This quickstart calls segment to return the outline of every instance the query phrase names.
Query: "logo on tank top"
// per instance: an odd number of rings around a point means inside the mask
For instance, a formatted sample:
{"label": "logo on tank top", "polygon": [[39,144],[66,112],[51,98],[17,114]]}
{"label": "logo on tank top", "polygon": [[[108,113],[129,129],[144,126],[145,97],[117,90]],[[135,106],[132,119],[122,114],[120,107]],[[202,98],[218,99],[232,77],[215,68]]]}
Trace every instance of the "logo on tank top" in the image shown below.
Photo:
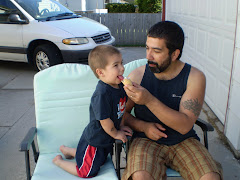
{"label": "logo on tank top", "polygon": [[118,109],[117,116],[118,114],[118,119],[121,118],[125,111],[126,103],[126,97],[122,98],[121,97],[118,105]]}
{"label": "logo on tank top", "polygon": [[172,94],[172,97],[177,98],[182,98],[182,96],[177,96],[176,94]]}

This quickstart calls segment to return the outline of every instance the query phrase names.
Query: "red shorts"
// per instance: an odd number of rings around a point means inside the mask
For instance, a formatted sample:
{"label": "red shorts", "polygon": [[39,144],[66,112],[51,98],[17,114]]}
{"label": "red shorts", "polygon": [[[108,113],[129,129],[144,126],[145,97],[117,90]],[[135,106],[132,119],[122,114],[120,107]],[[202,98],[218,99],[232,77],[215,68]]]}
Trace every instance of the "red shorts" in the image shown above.
{"label": "red shorts", "polygon": [[100,168],[105,162],[109,153],[112,149],[112,147],[106,148],[99,147],[99,148],[88,145],[87,142],[82,140],[79,144],[77,148],[76,154],[75,158],[76,156],[77,167],[76,165],[77,172],[79,177],[86,178],[93,177],[97,175],[100,169]]}

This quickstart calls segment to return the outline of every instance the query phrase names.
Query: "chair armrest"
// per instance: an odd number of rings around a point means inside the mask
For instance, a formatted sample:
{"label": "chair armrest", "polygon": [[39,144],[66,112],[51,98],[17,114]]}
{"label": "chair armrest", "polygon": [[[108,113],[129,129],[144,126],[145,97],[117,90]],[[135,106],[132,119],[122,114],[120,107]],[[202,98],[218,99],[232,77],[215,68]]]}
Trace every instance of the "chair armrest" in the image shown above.
{"label": "chair armrest", "polygon": [[34,138],[37,132],[37,131],[36,127],[32,127],[28,132],[20,144],[19,149],[19,151],[21,151],[25,152],[25,160],[26,172],[27,180],[30,180],[31,179],[30,166],[29,152],[30,146],[32,146],[34,157],[35,162],[37,162],[39,154],[36,150],[35,141],[34,143]]}
{"label": "chair armrest", "polygon": [[[131,138],[130,136],[127,136],[128,141],[125,143],[121,142],[123,141],[121,140],[116,139],[115,142],[115,150],[116,166],[116,172],[119,179],[121,179],[120,173],[120,169],[123,169],[120,166],[120,158],[122,150],[122,148],[123,146],[127,156],[128,146],[129,146],[129,142]],[[127,158],[126,156],[126,160],[127,160]]]}
{"label": "chair armrest", "polygon": [[199,118],[198,118],[195,124],[196,124],[201,127],[202,130],[205,131],[214,131],[214,130],[213,126],[209,123]]}
{"label": "chair armrest", "polygon": [[210,131],[214,131],[214,129],[212,125],[207,122],[202,120],[199,118],[198,118],[195,124],[196,124],[201,127],[201,128],[203,132],[204,140],[204,144],[207,149],[208,149],[208,136],[207,132]]}
{"label": "chair armrest", "polygon": [[28,132],[20,144],[19,149],[19,151],[27,151],[29,150],[32,143],[33,143],[34,139],[35,136],[37,131],[36,127],[32,127]]}
{"label": "chair armrest", "polygon": [[123,142],[120,140],[116,139],[115,142],[117,145],[122,145]]}

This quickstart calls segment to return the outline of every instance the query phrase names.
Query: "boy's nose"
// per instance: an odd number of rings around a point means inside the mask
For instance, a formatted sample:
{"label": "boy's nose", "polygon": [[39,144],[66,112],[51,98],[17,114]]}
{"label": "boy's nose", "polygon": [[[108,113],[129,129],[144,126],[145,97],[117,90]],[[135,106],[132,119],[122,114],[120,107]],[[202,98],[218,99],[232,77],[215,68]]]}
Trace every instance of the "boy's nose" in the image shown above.
{"label": "boy's nose", "polygon": [[120,70],[124,71],[125,69],[125,68],[122,64],[122,69]]}

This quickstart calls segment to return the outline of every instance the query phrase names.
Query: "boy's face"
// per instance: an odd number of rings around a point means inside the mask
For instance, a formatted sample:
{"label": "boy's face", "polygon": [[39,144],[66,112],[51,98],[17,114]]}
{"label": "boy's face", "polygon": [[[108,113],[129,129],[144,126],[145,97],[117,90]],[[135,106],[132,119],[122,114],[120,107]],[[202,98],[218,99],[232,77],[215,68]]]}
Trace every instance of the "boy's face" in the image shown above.
{"label": "boy's face", "polygon": [[99,69],[100,73],[99,75],[99,79],[108,84],[112,86],[113,87],[118,88],[118,84],[122,83],[121,82],[121,81],[118,77],[118,76],[122,76],[124,72],[124,68],[122,59],[122,55],[120,54],[114,54],[114,55],[107,57],[107,62],[108,60],[107,66],[103,69]]}

